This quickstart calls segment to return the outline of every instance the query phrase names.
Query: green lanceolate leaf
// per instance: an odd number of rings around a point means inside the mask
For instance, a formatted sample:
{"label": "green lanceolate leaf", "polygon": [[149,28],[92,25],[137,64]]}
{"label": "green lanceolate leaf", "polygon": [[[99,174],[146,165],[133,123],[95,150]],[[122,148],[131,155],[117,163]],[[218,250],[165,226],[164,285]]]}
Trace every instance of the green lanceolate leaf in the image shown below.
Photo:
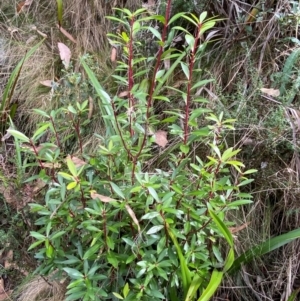
{"label": "green lanceolate leaf", "polygon": [[192,90],[203,86],[207,84],[207,83],[214,82],[214,79],[207,79],[205,80],[199,81],[191,88]]}
{"label": "green lanceolate leaf", "polygon": [[32,248],[33,249],[39,245],[45,242],[43,241],[45,240],[40,240],[38,241],[37,241],[31,245],[30,246],[28,249],[29,252]]}
{"label": "green lanceolate leaf", "polygon": [[157,225],[155,226],[154,226],[149,229],[146,234],[150,235],[153,234],[154,234],[158,232],[165,227],[162,225]]}
{"label": "green lanceolate leaf", "polygon": [[209,213],[212,218],[218,227],[221,232],[224,236],[231,248],[232,246],[233,248],[233,238],[229,230],[226,226],[221,220],[213,211],[209,210]]}
{"label": "green lanceolate leaf", "polygon": [[125,197],[123,193],[119,187],[114,183],[112,182],[110,182],[110,184],[114,192],[123,199],[125,199]]}
{"label": "green lanceolate leaf", "polygon": [[45,133],[48,128],[50,127],[50,123],[47,123],[38,128],[32,137],[32,140],[35,140],[35,138]]}
{"label": "green lanceolate leaf", "polygon": [[182,60],[186,55],[186,53],[184,52],[182,52],[164,75],[160,80],[155,88],[154,92],[153,93],[153,97],[158,96],[161,91],[162,88],[166,82],[170,77],[172,73],[173,73],[175,69]]}
{"label": "green lanceolate leaf", "polygon": [[83,259],[88,259],[96,253],[100,248],[101,247],[100,244],[95,244],[86,251],[83,256]]}
{"label": "green lanceolate leaf", "polygon": [[177,15],[171,16],[173,17],[169,20],[168,25],[169,26],[175,21],[179,18],[180,18],[186,13],[182,12],[180,13],[175,14]]}
{"label": "green lanceolate leaf", "polygon": [[31,231],[30,234],[31,236],[39,240],[45,240],[46,238],[46,236],[37,232],[33,231]]}
{"label": "green lanceolate leaf", "polygon": [[113,295],[117,298],[121,300],[125,299],[119,294],[115,292],[113,292]]}
{"label": "green lanceolate leaf", "polygon": [[231,147],[227,149],[226,149],[222,155],[221,160],[222,158],[222,162],[226,162],[228,159],[233,157],[240,152],[239,148],[238,150],[233,150],[233,148]]}
{"label": "green lanceolate leaf", "polygon": [[10,129],[9,129],[6,131],[14,137],[18,139],[23,142],[29,143],[30,139],[22,133],[16,130]]}
{"label": "green lanceolate leaf", "polygon": [[202,23],[203,23],[207,16],[207,12],[205,11],[201,13],[199,17],[199,22]]}
{"label": "green lanceolate leaf", "polygon": [[83,57],[81,57],[80,61],[86,72],[94,88],[100,99],[99,106],[102,116],[109,116],[109,119],[104,118],[103,120],[104,122],[109,135],[112,135],[118,132],[115,126],[113,109],[112,109],[110,96],[107,93],[103,88],[99,82],[95,74],[85,62]]}
{"label": "green lanceolate leaf", "polygon": [[74,178],[70,175],[66,173],[62,172],[57,173],[65,179],[70,180],[74,180]]}
{"label": "green lanceolate leaf", "polygon": [[80,279],[84,278],[84,275],[77,270],[72,268],[64,268],[63,270],[73,279]]}
{"label": "green lanceolate leaf", "polygon": [[127,296],[130,291],[129,285],[130,284],[126,283],[123,289],[123,294],[126,299]]}
{"label": "green lanceolate leaf", "polygon": [[68,168],[73,177],[76,177],[77,175],[77,170],[75,165],[70,156],[68,156],[67,159],[66,158]]}

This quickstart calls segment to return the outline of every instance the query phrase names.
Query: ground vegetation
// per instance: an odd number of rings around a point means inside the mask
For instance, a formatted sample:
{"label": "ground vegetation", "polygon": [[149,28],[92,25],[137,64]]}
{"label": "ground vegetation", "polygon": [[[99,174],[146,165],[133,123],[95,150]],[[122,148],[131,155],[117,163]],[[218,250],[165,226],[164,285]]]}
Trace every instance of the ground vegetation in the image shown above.
{"label": "ground vegetation", "polygon": [[[179,298],[188,298],[190,284],[200,283],[191,298],[204,298],[211,279],[223,279],[210,297],[216,300],[299,300],[299,243],[298,238],[299,218],[299,113],[299,2],[287,0],[245,1],[140,1],[136,0],[118,1],[17,1],[3,0],[0,4],[0,137],[0,192],[1,212],[0,259],[1,266],[0,299],[64,301],[66,292],[68,300],[93,300],[91,296],[97,294],[104,300],[139,300],[175,298],[172,289],[180,287]],[[191,255],[201,241],[206,247]],[[113,107],[106,104],[108,94],[113,100]],[[208,27],[199,35],[199,23]],[[167,202],[171,209],[166,212],[161,202]],[[148,285],[142,291],[140,279]],[[230,208],[230,203],[240,201],[236,207]],[[167,26],[163,21],[167,19],[173,22]],[[159,283],[169,290],[158,289]],[[99,278],[105,271],[108,278]],[[191,234],[201,228],[199,235]],[[190,205],[196,200],[199,207]],[[37,276],[31,275],[38,268]],[[174,266],[181,270],[176,274]],[[204,200],[213,205],[206,206]]]}

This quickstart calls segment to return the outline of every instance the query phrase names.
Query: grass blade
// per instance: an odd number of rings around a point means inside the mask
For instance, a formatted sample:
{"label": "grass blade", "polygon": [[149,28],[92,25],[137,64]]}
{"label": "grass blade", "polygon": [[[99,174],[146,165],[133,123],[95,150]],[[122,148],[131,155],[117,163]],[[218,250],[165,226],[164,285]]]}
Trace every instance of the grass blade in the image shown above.
{"label": "grass blade", "polygon": [[226,272],[230,269],[234,262],[235,257],[234,254],[234,249],[232,248],[230,248],[229,252],[225,261],[225,262],[224,266],[223,271]]}
{"label": "grass blade", "polygon": [[170,295],[170,301],[181,301],[178,297],[178,292],[176,286],[171,287],[170,285],[169,289]]}
{"label": "grass blade", "polygon": [[153,95],[153,97],[158,96],[161,91],[162,88],[166,82],[171,76],[172,72],[174,71],[178,64],[180,64],[180,63],[184,57],[185,55],[186,57],[186,52],[183,51],[178,57],[177,60],[173,63],[172,64],[168,70],[164,75],[163,77],[159,79],[157,86],[155,88]]}
{"label": "grass blade", "polygon": [[196,273],[189,288],[186,296],[185,301],[188,301],[193,300],[195,295],[196,295],[197,291],[198,290],[200,286],[204,279],[197,274]]}
{"label": "grass blade", "polygon": [[172,230],[169,227],[169,225],[167,225],[167,230],[169,235],[175,246],[180,263],[182,277],[182,281],[185,295],[186,296],[188,292],[188,290],[191,284],[191,273],[188,267],[185,259],[183,255],[180,247],[176,237]]}
{"label": "grass blade", "polygon": [[57,2],[57,13],[58,23],[60,27],[62,26],[63,16],[63,5],[62,0],[56,0]]}
{"label": "grass blade", "polygon": [[7,84],[5,87],[0,108],[0,112],[2,115],[3,110],[4,110],[8,107],[14,91],[18,79],[23,65],[27,60],[40,46],[44,41],[44,39],[31,48],[17,65],[11,74]]}
{"label": "grass blade", "polygon": [[300,289],[299,287],[298,289],[294,290],[289,297],[287,301],[293,301],[298,300],[296,299],[298,294],[299,294],[300,290]]}
{"label": "grass blade", "polygon": [[211,277],[210,281],[207,287],[202,294],[198,300],[199,301],[208,301],[212,297],[219,286],[223,278],[223,272],[220,272],[216,270],[214,270]]}
{"label": "grass blade", "polygon": [[228,273],[232,273],[235,272],[240,269],[241,265],[246,263],[252,260],[256,257],[259,257],[289,243],[298,238],[300,238],[300,228],[299,228],[284,234],[274,237],[258,245],[251,248],[236,259],[233,264]]}
{"label": "grass blade", "polygon": [[102,116],[109,116],[109,119],[103,118],[106,128],[108,131],[107,135],[114,135],[117,131],[114,121],[114,113],[111,105],[111,101],[110,97],[103,88],[96,77],[94,73],[86,63],[83,57],[81,57],[80,61],[87,74],[101,101],[99,103],[99,108],[101,112]]}

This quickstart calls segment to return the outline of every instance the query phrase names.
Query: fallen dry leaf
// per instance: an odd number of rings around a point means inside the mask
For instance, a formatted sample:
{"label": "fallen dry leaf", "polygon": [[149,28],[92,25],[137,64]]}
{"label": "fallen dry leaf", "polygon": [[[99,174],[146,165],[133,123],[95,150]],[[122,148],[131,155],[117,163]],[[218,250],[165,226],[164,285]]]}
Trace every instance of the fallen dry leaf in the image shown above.
{"label": "fallen dry leaf", "polygon": [[110,59],[111,57],[111,62],[115,62],[117,57],[117,50],[114,46],[111,51],[111,55]]}
{"label": "fallen dry leaf", "polygon": [[249,146],[247,145],[252,145],[256,142],[252,139],[250,138],[246,138],[242,140],[242,145]]}
{"label": "fallen dry leaf", "polygon": [[[12,268],[17,270],[21,272],[23,275],[27,276],[28,274],[28,272],[24,270],[25,269],[19,267],[14,261],[13,263],[13,251],[11,248],[6,254],[4,258],[2,253],[1,256],[4,261],[4,268],[7,269],[12,269]],[[1,293],[1,281],[0,282],[0,295]],[[1,280],[1,276],[0,279]]]}
{"label": "fallen dry leaf", "polygon": [[40,84],[45,86],[48,87],[52,88],[52,82],[54,81],[50,80],[43,80],[45,81],[40,81]]}
{"label": "fallen dry leaf", "polygon": [[46,184],[43,180],[39,179],[38,178],[35,182],[35,184],[32,188],[33,195],[34,194],[35,194],[42,190],[46,185]]}
{"label": "fallen dry leaf", "polygon": [[213,30],[215,31],[210,31],[205,38],[205,40],[206,42],[210,40],[214,37],[216,36],[219,31],[220,30]]}
{"label": "fallen dry leaf", "polygon": [[11,135],[8,131],[2,138],[1,141],[3,142],[9,138],[11,137]]}
{"label": "fallen dry leaf", "polygon": [[42,162],[43,166],[43,167],[47,168],[56,169],[61,167],[61,164],[59,163],[48,163]]}
{"label": "fallen dry leaf", "polygon": [[129,95],[129,91],[123,91],[119,93],[118,96],[118,97],[123,98],[121,97],[125,97]]}
{"label": "fallen dry leaf", "polygon": [[89,97],[89,108],[88,115],[88,119],[92,119],[91,118],[93,114],[94,102],[92,97],[90,95]]}
{"label": "fallen dry leaf", "polygon": [[76,168],[79,168],[87,164],[86,162],[75,156],[68,155],[67,158],[68,159],[70,159],[74,164]]}
{"label": "fallen dry leaf", "polygon": [[180,80],[176,81],[172,86],[175,88],[179,88],[181,85],[185,85],[186,84],[186,80]]}
{"label": "fallen dry leaf", "polygon": [[270,95],[268,96],[272,96],[276,97],[280,95],[280,91],[277,89],[269,88],[271,89],[265,88],[261,88],[260,90],[264,93]]}
{"label": "fallen dry leaf", "polygon": [[92,199],[98,199],[103,202],[106,203],[113,202],[113,201],[117,202],[117,200],[111,198],[97,193],[95,190],[91,190],[90,194]]}
{"label": "fallen dry leaf", "polygon": [[4,286],[4,282],[3,278],[0,278],[0,301],[5,300],[6,300],[7,297]]}
{"label": "fallen dry leaf", "polygon": [[0,301],[3,301],[12,300],[10,297],[11,293],[12,295],[13,290],[9,290],[9,291],[4,292],[1,294],[0,295]]}
{"label": "fallen dry leaf", "polygon": [[32,4],[33,0],[28,0],[20,2],[16,5],[16,10],[17,14],[21,13],[23,11],[27,8]]}
{"label": "fallen dry leaf", "polygon": [[23,2],[19,2],[16,6],[16,10],[17,14],[21,13],[23,10],[24,4],[25,6],[25,1],[21,1]]}
{"label": "fallen dry leaf", "polygon": [[32,36],[26,40],[25,44],[27,45],[31,43],[36,40],[37,36],[35,35],[33,36]]}
{"label": "fallen dry leaf", "polygon": [[[148,9],[148,10],[151,9],[155,9],[156,5],[155,0],[149,0],[146,2],[147,1],[143,1],[142,7]],[[154,11],[153,12],[154,14]]]}
{"label": "fallen dry leaf", "polygon": [[56,25],[62,34],[66,36],[69,40],[76,44],[77,42],[75,38],[61,26],[58,24],[56,24]]}
{"label": "fallen dry leaf", "polygon": [[66,69],[68,69],[70,63],[71,55],[71,50],[64,44],[59,42],[58,45],[60,57],[63,62],[64,62]]}
{"label": "fallen dry leaf", "polygon": [[163,63],[164,61],[164,66],[165,70],[169,70],[170,68],[171,62],[170,64],[170,59],[164,59]]}
{"label": "fallen dry leaf", "polygon": [[[3,278],[0,278],[0,296],[1,296],[1,293],[2,295],[5,291],[4,286],[4,282]],[[2,300],[1,297],[0,297],[0,300]]]}
{"label": "fallen dry leaf", "polygon": [[139,223],[134,212],[131,207],[127,204],[126,203],[125,207],[128,213],[131,217],[133,221],[133,222],[137,225],[138,229],[139,234],[141,231]]}
{"label": "fallen dry leaf", "polygon": [[19,200],[16,196],[15,190],[14,188],[9,186],[10,187],[4,188],[4,190],[1,189],[0,191],[3,195],[6,203],[17,206],[18,202],[19,204]]}
{"label": "fallen dry leaf", "polygon": [[155,137],[155,143],[162,147],[163,149],[167,144],[168,143],[167,136],[167,132],[162,130],[157,131],[154,135]]}
{"label": "fallen dry leaf", "polygon": [[132,106],[130,107],[129,107],[126,113],[129,118],[133,113],[134,111],[134,107]]}
{"label": "fallen dry leaf", "polygon": [[9,269],[13,264],[12,261],[13,263],[13,250],[9,250],[6,255],[5,258],[5,260],[4,265],[5,269]]}
{"label": "fallen dry leaf", "polygon": [[251,222],[248,222],[240,226],[236,227],[230,227],[229,229],[232,234],[236,233],[242,230],[247,227],[250,223]]}

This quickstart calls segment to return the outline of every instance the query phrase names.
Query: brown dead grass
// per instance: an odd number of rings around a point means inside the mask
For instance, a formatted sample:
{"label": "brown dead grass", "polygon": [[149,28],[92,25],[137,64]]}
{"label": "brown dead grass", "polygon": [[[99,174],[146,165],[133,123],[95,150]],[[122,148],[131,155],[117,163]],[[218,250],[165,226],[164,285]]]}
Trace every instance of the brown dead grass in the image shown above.
{"label": "brown dead grass", "polygon": [[[299,133],[297,131],[297,122],[293,123],[282,113],[281,121],[286,119],[286,127],[267,122],[267,118],[282,104],[277,97],[270,97],[271,101],[262,97],[259,88],[277,88],[271,80],[271,75],[283,69],[283,64],[291,51],[291,45],[285,38],[294,36],[295,24],[282,24],[278,18],[278,14],[291,13],[291,1],[264,1],[266,13],[260,15],[259,20],[251,24],[252,33],[245,32],[244,14],[251,9],[253,3],[249,1],[209,1],[209,8],[226,19],[218,24],[219,28],[220,39],[208,47],[208,51],[205,55],[208,68],[216,79],[217,84],[210,88],[209,94],[218,96],[210,100],[214,109],[225,111],[227,115],[237,119],[236,130],[234,137],[229,137],[227,142],[231,145],[233,140],[243,150],[239,155],[248,168],[258,168],[258,173],[254,175],[255,181],[245,189],[254,195],[253,205],[247,206],[233,218],[238,226],[249,222],[250,225],[235,235],[235,242],[237,254],[241,254],[251,247],[263,242],[271,237],[279,235],[300,227],[299,195],[300,189],[299,177],[300,163],[298,152]],[[241,300],[246,301],[259,300],[286,301],[293,291],[299,287],[300,271],[299,264],[300,244],[298,240],[244,266],[240,272],[233,276],[227,278],[219,292],[219,296],[227,300]],[[293,102],[293,108],[299,109],[299,101],[297,97]],[[262,169],[263,163],[268,165]]]}
{"label": "brown dead grass", "polygon": [[66,286],[65,284],[54,280],[43,278],[45,277],[37,276],[28,282],[20,287],[17,293],[18,293],[17,301],[65,301]]}
{"label": "brown dead grass", "polygon": [[[5,42],[4,66],[0,72],[0,97],[11,72],[16,65],[30,48],[47,35],[44,43],[24,65],[12,101],[18,104],[17,116],[15,122],[21,130],[28,134],[32,132],[41,118],[32,112],[33,107],[49,111],[49,109],[57,107],[61,104],[53,102],[48,89],[40,85],[40,81],[47,80],[58,80],[62,74],[63,66],[60,61],[57,43],[62,42],[70,48],[72,53],[72,62],[75,70],[79,71],[78,57],[86,53],[91,53],[94,60],[98,65],[96,72],[100,77],[104,78],[112,72],[109,58],[111,49],[107,42],[106,33],[113,28],[105,16],[113,14],[113,6],[122,7],[126,1],[118,0],[107,2],[104,6],[102,1],[79,1],[67,0],[63,2],[64,8],[63,22],[62,27],[68,34],[63,34],[57,26],[56,15],[56,1],[47,1],[39,0],[33,1],[31,7],[16,15],[16,1],[3,0],[0,4],[0,9],[7,13],[0,14],[4,18],[0,24],[1,33]],[[140,5],[140,0],[127,0],[126,7],[133,9]],[[100,123],[96,120],[91,125],[91,133],[101,132]],[[68,37],[69,33],[78,43],[74,43]]]}

